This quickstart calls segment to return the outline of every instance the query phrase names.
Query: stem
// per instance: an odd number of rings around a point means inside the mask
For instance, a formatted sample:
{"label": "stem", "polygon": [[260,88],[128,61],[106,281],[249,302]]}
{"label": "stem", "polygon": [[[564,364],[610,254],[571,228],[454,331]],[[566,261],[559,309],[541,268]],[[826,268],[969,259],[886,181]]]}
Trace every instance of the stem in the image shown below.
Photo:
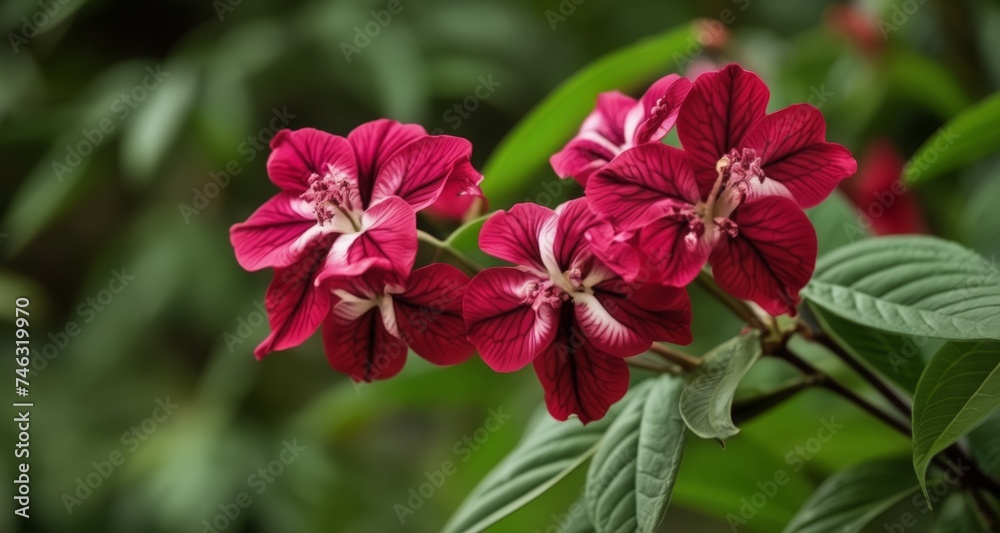
{"label": "stem", "polygon": [[978,515],[982,523],[988,531],[994,531],[998,523],[1000,523],[1000,519],[993,508],[978,490],[971,490],[969,493],[974,504],[974,508]]}
{"label": "stem", "polygon": [[835,355],[872,386],[889,402],[908,418],[912,417],[912,409],[889,385],[856,359],[834,340],[824,332],[813,333],[812,340],[819,343]]}
{"label": "stem", "polygon": [[821,383],[825,380],[825,376],[821,374],[815,375],[804,375],[791,380],[776,388],[753,397],[735,403],[732,408],[733,422],[740,425],[794,397],[797,393],[810,387]]}
{"label": "stem", "polygon": [[465,270],[467,274],[474,275],[483,270],[483,267],[461,252],[455,249],[446,243],[427,233],[419,229],[417,232],[418,237],[418,241],[433,246],[437,251],[435,259],[442,253],[444,253],[451,257],[455,262],[460,263],[456,266]]}
{"label": "stem", "polygon": [[681,367],[684,371],[689,372],[696,370],[702,364],[702,360],[678,350],[672,348],[663,344],[654,342],[648,350],[662,357],[671,363]]}
{"label": "stem", "polygon": [[712,275],[703,270],[699,272],[696,280],[700,285],[733,312],[738,317],[756,329],[767,331],[769,330],[765,322],[761,320],[751,307],[744,301],[734,297],[721,288],[715,281]]}
{"label": "stem", "polygon": [[[819,383],[829,390],[841,396],[898,431],[908,438],[912,438],[911,428],[898,418],[887,413],[841,384],[827,377]],[[774,355],[781,358],[796,367],[806,375],[823,374],[818,369],[792,352],[785,346],[781,346]]]}
{"label": "stem", "polygon": [[677,373],[674,369],[637,357],[626,359],[626,362],[629,366],[658,373],[670,373],[672,374]]}

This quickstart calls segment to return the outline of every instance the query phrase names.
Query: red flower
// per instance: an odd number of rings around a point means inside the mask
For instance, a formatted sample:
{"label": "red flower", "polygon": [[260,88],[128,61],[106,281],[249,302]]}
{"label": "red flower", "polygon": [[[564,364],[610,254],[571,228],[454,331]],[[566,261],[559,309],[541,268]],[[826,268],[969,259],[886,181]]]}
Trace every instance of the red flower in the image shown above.
{"label": "red flower", "polygon": [[901,154],[892,142],[886,139],[880,139],[870,144],[866,151],[857,177],[843,183],[841,188],[869,222],[874,233],[878,235],[928,233],[928,228],[915,197],[906,187],[901,178],[905,163]]}
{"label": "red flower", "polygon": [[824,142],[825,124],[818,110],[808,105],[796,105],[766,116],[768,90],[757,76],[733,64],[720,71],[704,74],[697,79],[678,115],[678,134],[685,151],[659,144],[642,145],[626,151],[590,179],[586,192],[593,209],[612,223],[615,231],[593,232],[597,253],[628,280],[635,279],[640,271],[652,272],[654,279],[666,285],[683,286],[693,280],[708,260],[718,284],[735,296],[754,301],[771,314],[796,313],[799,292],[812,276],[817,252],[816,234],[801,208],[813,206],[827,197],[839,181],[856,171],[856,163],[847,150],[840,145]]}
{"label": "red flower", "polygon": [[474,351],[468,340],[462,314],[462,302],[469,278],[455,267],[445,264],[436,263],[413,271],[408,278],[402,277],[390,268],[369,268],[361,278],[336,278],[323,287],[332,292],[334,303],[323,324],[323,339],[328,361],[333,368],[359,382],[390,378],[398,373],[404,365],[408,348],[435,365],[453,365],[468,359]]}
{"label": "red flower", "polygon": [[825,142],[825,122],[819,110],[807,104],[797,104],[771,114],[765,114],[770,92],[759,77],[735,64],[731,64],[716,72],[703,74],[697,78],[678,115],[677,121],[678,137],[692,164],[699,190],[703,197],[707,197],[726,168],[739,165],[742,172],[750,172],[763,186],[753,188],[757,194],[773,194],[791,197],[803,208],[815,206],[828,196],[840,181],[854,174],[858,166],[849,151],[841,145]]}
{"label": "red flower", "polygon": [[511,372],[532,363],[546,393],[547,408],[555,418],[562,420],[575,413],[585,423],[599,418],[627,392],[629,371],[623,358],[644,352],[655,339],[685,344],[691,341],[689,303],[685,290],[658,285],[628,284],[595,257],[584,235],[599,224],[582,198],[565,203],[555,211],[533,204],[517,204],[509,212],[499,211],[485,222],[480,235],[480,247],[486,252],[519,266],[485,269],[470,282],[463,306],[470,337],[486,363],[497,372]]}
{"label": "red flower", "polygon": [[672,74],[660,79],[650,87],[639,101],[616,91],[599,94],[596,108],[585,120],[578,133],[561,151],[551,157],[550,162],[557,175],[563,178],[573,177],[584,187],[589,177],[625,150],[633,146],[660,141],[673,126],[680,106],[691,87],[691,81]]}
{"label": "red flower", "polygon": [[414,263],[417,246],[415,212],[436,203],[449,180],[460,184],[459,191],[477,193],[481,177],[470,165],[471,144],[463,139],[447,136],[428,136],[422,127],[380,120],[361,125],[344,138],[313,129],[279,131],[271,142],[272,152],[267,164],[269,177],[282,191],[268,201],[244,222],[231,227],[231,240],[239,264],[250,271],[273,267],[276,272],[265,301],[273,333],[255,350],[257,356],[298,345],[317,329],[329,306],[329,296],[318,292],[313,286],[330,276],[353,276],[363,273],[371,259],[384,260],[400,275],[408,273]]}

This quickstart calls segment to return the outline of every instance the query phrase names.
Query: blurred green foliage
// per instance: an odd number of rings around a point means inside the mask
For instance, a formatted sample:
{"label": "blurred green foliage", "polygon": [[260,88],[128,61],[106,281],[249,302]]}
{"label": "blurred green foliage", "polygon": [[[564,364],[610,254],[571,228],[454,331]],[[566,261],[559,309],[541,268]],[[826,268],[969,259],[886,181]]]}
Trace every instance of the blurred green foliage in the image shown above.
{"label": "blurred green foliage", "polygon": [[[470,138],[480,167],[508,132],[551,91],[597,58],[675,27],[693,31],[681,56],[644,58],[635,87],[667,73],[737,61],[761,74],[772,90],[772,109],[805,100],[823,109],[831,139],[862,155],[872,139],[888,138],[909,158],[942,124],[1000,87],[1000,2],[984,0],[928,0],[901,21],[894,18],[902,0],[873,0],[852,4],[751,0],[674,1],[408,0],[383,28],[371,11],[386,9],[386,1],[208,2],[135,3],[94,0],[9,0],[0,7],[0,20],[11,44],[0,52],[0,154],[5,173],[0,220],[0,315],[12,323],[14,298],[29,296],[34,351],[31,521],[0,517],[3,531],[205,531],[204,520],[232,531],[438,531],[469,492],[516,443],[543,396],[530,371],[498,376],[477,360],[442,370],[411,356],[403,375],[386,382],[360,387],[328,369],[318,339],[257,363],[251,350],[267,333],[259,307],[269,275],[241,272],[231,253],[226,231],[275,191],[265,173],[266,141],[282,115],[291,127],[311,126],[343,134],[362,122],[385,116]],[[811,391],[742,427],[724,451],[712,442],[691,439],[663,530],[727,531],[726,519],[780,469],[791,481],[746,523],[745,530],[774,531],[785,525],[821,482],[834,471],[908,451],[909,442],[821,391]],[[950,166],[915,191],[934,232],[995,258],[1000,249],[1000,166],[992,153],[972,166]],[[585,474],[577,472],[492,530],[554,532],[568,522]],[[554,201],[580,193],[556,182],[549,168],[529,160],[486,187],[503,205],[549,193]],[[738,332],[739,324],[697,288],[691,289],[695,312],[693,353],[702,353]],[[812,212],[824,252],[866,233],[867,224],[839,197]],[[456,472],[401,525],[396,512],[445,460],[457,463]],[[825,416],[845,425],[843,431],[807,458],[795,451],[815,436]],[[773,360],[753,368],[743,387],[748,390],[791,371]],[[501,85],[472,111],[458,112],[485,75]],[[494,408],[512,414],[509,421],[480,443],[473,437]],[[180,406],[147,434],[142,424],[166,398]],[[74,505],[78,485],[97,471],[101,484]],[[224,516],[242,492],[253,501],[233,521]],[[118,294],[106,291],[117,270],[134,277]],[[118,450],[125,460],[104,479],[100,465]],[[845,370],[816,353],[812,362],[840,376]],[[837,22],[848,7],[867,30]],[[572,108],[547,120],[574,120],[590,110]],[[436,220],[424,225],[444,239],[453,227]],[[285,465],[281,451],[293,443],[306,449]],[[3,443],[16,440],[13,424],[0,425]],[[366,41],[357,35],[374,22],[379,32]],[[14,477],[10,455],[4,454],[4,480]],[[578,126],[571,121],[551,129],[568,135]],[[12,501],[11,484],[2,483],[0,500]],[[694,22],[703,17],[725,20],[723,26]],[[346,59],[343,42],[360,49]]]}

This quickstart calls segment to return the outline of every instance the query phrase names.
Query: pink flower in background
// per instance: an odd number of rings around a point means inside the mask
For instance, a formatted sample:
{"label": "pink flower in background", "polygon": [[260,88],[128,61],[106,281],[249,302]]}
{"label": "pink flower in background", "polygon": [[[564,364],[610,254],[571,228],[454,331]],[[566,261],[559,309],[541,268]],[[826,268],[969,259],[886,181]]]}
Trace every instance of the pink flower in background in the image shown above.
{"label": "pink flower in background", "polygon": [[467,339],[465,324],[462,315],[462,301],[470,278],[452,265],[436,263],[413,271],[408,278],[401,276],[383,263],[383,267],[371,267],[360,278],[336,278],[323,287],[332,293],[333,305],[323,324],[323,339],[328,361],[333,368],[359,382],[390,378],[403,369],[408,349],[436,365],[451,365],[466,361],[475,351]]}
{"label": "pink flower in background", "polygon": [[873,232],[878,235],[928,233],[928,227],[915,197],[906,187],[901,178],[905,162],[897,147],[889,139],[878,139],[869,145],[862,160],[858,175],[853,179],[843,182],[841,188],[852,202],[869,220]]}
{"label": "pink flower in background", "polygon": [[[782,196],[755,196],[747,192],[760,180],[759,167],[739,159],[724,167],[713,189],[703,198],[699,192],[694,172],[684,151],[661,144],[652,144],[629,149],[592,178],[586,192],[592,209],[613,221],[619,232],[612,236],[595,231],[592,238],[606,242],[595,249],[628,280],[635,279],[643,271],[650,273],[651,279],[667,285],[684,286],[695,278],[707,261],[711,263],[717,284],[735,296],[754,301],[771,314],[796,313],[798,294],[811,277],[817,254],[816,235],[808,218],[795,202]],[[651,257],[655,264],[642,264]]]}
{"label": "pink flower in background", "polygon": [[276,271],[265,302],[273,332],[256,351],[257,356],[298,345],[316,330],[329,305],[329,298],[312,287],[327,277],[360,275],[374,259],[386,261],[398,274],[405,275],[411,269],[417,252],[416,212],[437,202],[450,179],[456,192],[476,193],[481,176],[470,166],[471,144],[463,139],[447,136],[428,136],[421,126],[400,124],[389,120],[380,120],[360,125],[345,138],[313,129],[280,130],[271,142],[272,151],[267,166],[270,179],[282,190],[252,214],[246,222],[234,225],[229,233],[239,264],[250,271],[273,267]]}
{"label": "pink flower in background", "polygon": [[840,181],[854,174],[858,166],[849,151],[841,145],[825,141],[825,122],[819,110],[807,104],[793,105],[771,114],[765,113],[770,91],[757,75],[731,63],[719,71],[703,74],[697,78],[677,116],[677,127],[679,139],[691,162],[699,190],[707,198],[726,168],[739,166],[741,172],[752,172],[761,185],[753,188],[754,194],[770,194],[791,197],[803,208],[814,207],[828,196]]}
{"label": "pink flower in background", "polygon": [[487,364],[498,372],[512,372],[532,363],[545,392],[549,412],[560,421],[575,413],[585,423],[603,417],[610,405],[619,400],[628,389],[629,371],[623,358],[647,351],[655,339],[683,344],[691,341],[690,325],[691,313],[686,291],[654,284],[628,284],[595,257],[586,239],[587,230],[600,224],[582,198],[565,203],[555,211],[533,204],[518,204],[507,212],[499,211],[486,221],[480,235],[481,250],[518,266],[485,269],[470,282],[463,307],[470,338]]}
{"label": "pink flower in background", "polygon": [[672,73],[654,83],[638,101],[617,91],[603,93],[599,95],[596,108],[586,119],[576,136],[559,152],[551,157],[550,162],[556,174],[563,178],[572,177],[585,187],[589,177],[623,151],[630,147],[652,142],[659,142],[674,125],[680,107],[691,87],[691,81]]}

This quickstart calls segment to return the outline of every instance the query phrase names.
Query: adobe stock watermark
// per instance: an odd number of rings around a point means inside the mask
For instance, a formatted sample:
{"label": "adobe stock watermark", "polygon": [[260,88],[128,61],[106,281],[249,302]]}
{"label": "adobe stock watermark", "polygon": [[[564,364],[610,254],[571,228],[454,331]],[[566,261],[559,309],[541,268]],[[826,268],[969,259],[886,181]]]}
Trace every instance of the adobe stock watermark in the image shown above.
{"label": "adobe stock watermark", "polygon": [[[298,445],[296,438],[290,442],[286,441],[282,442],[283,447],[276,457],[264,466],[259,468],[248,476],[246,483],[249,489],[253,489],[253,494],[260,496],[267,490],[268,486],[275,482],[277,478],[283,474],[286,468],[294,462],[308,448]],[[213,517],[202,521],[202,533],[220,533],[235,523],[244,510],[253,505],[254,497],[249,491],[242,491],[235,496],[232,501],[219,504],[218,508],[220,512]]]}
{"label": "adobe stock watermark", "polygon": [[408,496],[404,503],[395,503],[393,509],[401,525],[405,523],[407,518],[414,515],[427,501],[432,498],[450,477],[456,474],[460,465],[466,462],[490,439],[493,434],[501,429],[512,416],[508,413],[503,413],[503,407],[488,410],[488,417],[480,427],[454,444],[451,450],[458,460],[450,459],[443,461],[439,469],[424,472],[425,481],[415,487],[410,487],[407,492]]}
{"label": "adobe stock watermark", "polygon": [[125,464],[128,456],[136,452],[165,421],[178,409],[179,405],[171,402],[169,396],[164,399],[157,398],[154,402],[156,406],[148,417],[144,419],[121,434],[120,441],[123,448],[114,449],[104,458],[91,462],[92,471],[82,477],[75,478],[76,486],[72,492],[67,491],[60,496],[68,514],[72,515],[75,508],[81,505],[114,474],[117,469]]}
{"label": "adobe stock watermark", "polygon": [[[100,119],[94,128],[85,128],[81,129],[82,138],[75,144],[66,144],[66,154],[62,161],[53,160],[51,166],[55,175],[59,182],[63,181],[65,175],[70,174],[82,163],[83,159],[92,154],[117,128],[117,123],[110,117],[105,117]],[[158,63],[155,67],[145,66],[145,75],[140,83],[135,85],[128,91],[124,92],[111,103],[110,110],[120,122],[126,120],[137,107],[170,76],[170,72],[162,71]]]}
{"label": "adobe stock watermark", "polygon": [[111,270],[111,276],[106,285],[92,295],[87,297],[77,305],[75,309],[78,320],[68,320],[61,330],[54,332],[49,331],[46,338],[50,341],[39,348],[33,348],[31,356],[33,372],[37,373],[42,371],[68,347],[72,339],[80,335],[84,326],[94,321],[100,313],[104,311],[137,277],[128,273],[127,268]]}
{"label": "adobe stock watermark", "polygon": [[891,33],[898,31],[904,25],[909,21],[911,16],[915,14],[921,6],[925,4],[928,0],[904,0],[901,2],[893,2],[891,9],[892,13],[887,20],[880,18],[877,23],[878,28],[884,40],[888,41]]}
{"label": "adobe stock watermark", "polygon": [[68,4],[71,0],[37,0],[36,4],[41,8],[29,16],[21,17],[22,24],[20,33],[12,31],[8,32],[7,37],[15,53],[20,52],[20,46],[28,44],[31,39],[38,35],[39,32],[50,24],[52,20],[61,10],[64,5]]}
{"label": "adobe stock watermark", "polygon": [[[460,128],[464,120],[470,118],[472,114],[480,108],[482,102],[489,99],[503,83],[495,80],[492,73],[488,75],[481,75],[476,79],[479,83],[474,89],[472,93],[459,102],[455,103],[442,114],[442,120],[450,126],[450,130],[454,131]],[[447,132],[442,128],[437,128],[431,132],[434,135],[440,135]]]}
{"label": "adobe stock watermark", "polygon": [[[348,65],[352,61],[352,56],[358,55],[371,44],[372,40],[379,36],[383,30],[392,22],[393,17],[402,13],[406,4],[401,0],[388,0],[384,9],[370,11],[370,20],[363,24],[354,27],[354,37],[351,44],[344,40],[340,44],[340,48]],[[407,4],[413,0],[406,0]]]}
{"label": "adobe stock watermark", "polygon": [[550,27],[553,31],[557,30],[558,24],[565,22],[569,17],[576,13],[578,7],[585,3],[586,0],[560,0],[555,10],[550,9],[545,11],[545,15]]}
{"label": "adobe stock watermark", "polygon": [[726,27],[731,25],[737,21],[738,13],[733,9],[737,8],[741,13],[750,7],[750,0],[731,0],[734,8],[723,8],[716,19],[704,19],[700,21],[700,27],[695,36],[689,36],[687,40],[687,46],[683,53],[674,52],[672,57],[678,72],[683,72],[690,64],[701,56],[706,48],[713,47],[724,40],[726,33]]}
{"label": "adobe stock watermark", "polygon": [[953,488],[958,487],[963,476],[971,470],[971,466],[962,464],[962,460],[958,459],[954,465],[954,469],[946,470],[943,478],[932,481],[927,484],[927,497],[919,490],[911,497],[910,504],[919,511],[903,511],[895,520],[891,519],[883,523],[884,530],[889,533],[904,533],[918,524],[920,516],[930,514],[931,506],[943,500],[950,493]]}
{"label": "adobe stock watermark", "polygon": [[[756,516],[758,512],[766,506],[791,479],[786,469],[777,469],[769,478],[756,483],[758,490],[749,496],[740,499],[739,514],[727,513],[726,520],[732,531],[736,532]],[[785,455],[785,462],[795,472],[801,471],[807,462],[811,460],[821,451],[825,444],[829,442],[843,429],[844,425],[835,422],[835,417],[819,419],[821,425],[814,436],[795,446]]]}
{"label": "adobe stock watermark", "polygon": [[182,202],[178,204],[178,210],[186,224],[190,224],[193,217],[198,215],[210,205],[211,200],[215,199],[231,182],[233,176],[239,175],[243,169],[243,164],[253,162],[260,152],[266,150],[269,142],[279,130],[287,126],[297,116],[288,112],[287,106],[280,109],[272,107],[272,116],[267,127],[262,128],[254,135],[250,135],[237,146],[237,153],[243,156],[243,160],[233,159],[227,162],[223,169],[216,172],[209,172],[209,179],[200,187],[191,188],[192,194],[190,204]]}
{"label": "adobe stock watermark", "polygon": [[928,150],[923,151],[918,159],[912,160],[907,166],[904,172],[907,181],[912,182],[920,178],[923,171],[927,169],[929,165],[937,161],[941,154],[945,152],[953,146],[957,140],[961,138],[961,135],[953,132],[951,126],[941,128],[935,133],[933,142]]}

